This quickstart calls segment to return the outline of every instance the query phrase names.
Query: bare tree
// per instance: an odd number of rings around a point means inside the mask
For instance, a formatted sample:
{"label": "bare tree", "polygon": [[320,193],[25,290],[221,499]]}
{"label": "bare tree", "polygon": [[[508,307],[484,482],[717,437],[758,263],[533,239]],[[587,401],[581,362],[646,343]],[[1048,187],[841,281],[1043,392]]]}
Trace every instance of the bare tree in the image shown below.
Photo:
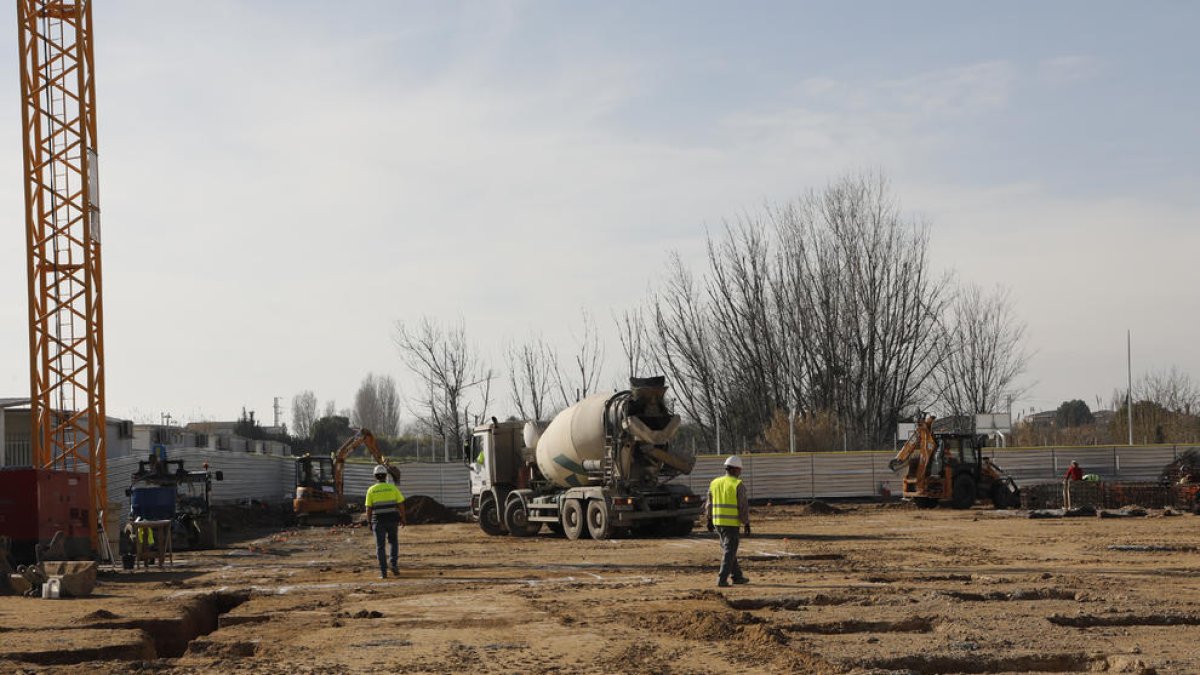
{"label": "bare tree", "polygon": [[557,358],[552,348],[540,337],[530,337],[527,341],[519,345],[509,345],[506,349],[510,397],[521,418],[528,420],[544,420],[551,411],[549,401],[557,380],[556,362]]}
{"label": "bare tree", "polygon": [[337,414],[336,401],[332,399],[327,401],[324,407],[323,412],[323,417],[331,417]]}
{"label": "bare tree", "polygon": [[393,437],[397,432],[399,425],[399,397],[395,381],[392,377],[367,374],[356,393],[354,410],[352,418],[354,425],[372,430],[376,435],[384,437]]}
{"label": "bare tree", "polygon": [[557,384],[563,408],[595,392],[604,360],[604,351],[594,322],[587,309],[581,311],[582,325],[580,333],[576,337],[576,349],[571,361],[570,370],[564,373],[562,368],[556,364]]}
{"label": "bare tree", "polygon": [[357,427],[365,428],[375,431],[380,420],[380,410],[378,402],[376,380],[374,374],[368,374],[361,383],[355,395],[353,413],[351,417],[352,424]]}
{"label": "bare tree", "polygon": [[850,175],[790,203],[726,225],[720,237],[708,237],[707,275],[698,280],[672,256],[664,285],[654,300],[655,359],[674,380],[680,404],[698,424],[746,439],[760,437],[779,410],[795,409],[811,418],[832,419],[843,432],[842,447],[886,447],[899,414],[919,403],[919,392],[941,356],[938,325],[946,303],[947,277],[930,271],[927,230],[902,217],[882,175]]}
{"label": "bare tree", "polygon": [[317,399],[313,391],[307,390],[294,396],[292,402],[292,411],[293,431],[298,438],[308,438],[311,434],[311,427],[317,416]]}
{"label": "bare tree", "polygon": [[1026,348],[1025,324],[1016,318],[1007,290],[998,287],[989,295],[976,285],[968,285],[957,289],[948,309],[945,321],[943,353],[938,366],[933,372],[932,381],[938,398],[947,413],[954,415],[970,415],[997,411],[1004,408],[1006,397],[1019,398],[1028,388],[1016,383],[1017,378],[1025,371],[1030,355]]}
{"label": "bare tree", "polygon": [[785,291],[794,298],[795,322],[790,342],[799,345],[807,382],[802,400],[810,410],[831,410],[853,436],[845,442],[856,447],[885,447],[894,433],[894,425],[901,412],[916,405],[920,389],[938,363],[940,353],[939,322],[946,303],[947,276],[933,274],[928,261],[928,230],[902,217],[884,176],[866,174],[843,177],[820,192],[813,192],[776,215],[785,269],[780,278],[795,286]]}
{"label": "bare tree", "polygon": [[1200,390],[1187,373],[1173,366],[1168,370],[1146,372],[1134,386],[1134,396],[1135,400],[1152,402],[1171,412],[1189,415],[1200,414]]}
{"label": "bare tree", "polygon": [[389,375],[376,377],[376,399],[380,415],[376,430],[379,434],[389,437],[395,436],[399,432],[400,422],[400,397],[398,388],[394,378]]}
{"label": "bare tree", "polygon": [[613,316],[618,329],[618,337],[625,360],[626,368],[626,376],[630,378],[648,375],[643,369],[649,366],[652,359],[650,340],[645,317],[640,309],[623,311],[620,316]]}
{"label": "bare tree", "polygon": [[717,430],[722,421],[725,380],[719,359],[721,353],[714,342],[710,316],[702,300],[700,285],[676,252],[671,252],[664,284],[654,295],[651,309],[655,338],[652,344],[652,353],[659,370],[665,373],[676,394],[676,399],[687,415],[699,425],[701,434],[709,448],[715,450]]}
{"label": "bare tree", "polygon": [[426,316],[414,326],[406,325],[402,320],[396,323],[394,339],[402,361],[411,372],[421,380],[423,393],[417,401],[414,413],[436,434],[442,437],[456,453],[461,449],[465,430],[468,399],[472,390],[485,384],[485,392],[490,392],[491,371],[485,368],[467,342],[465,328],[461,320],[456,326],[444,327]]}

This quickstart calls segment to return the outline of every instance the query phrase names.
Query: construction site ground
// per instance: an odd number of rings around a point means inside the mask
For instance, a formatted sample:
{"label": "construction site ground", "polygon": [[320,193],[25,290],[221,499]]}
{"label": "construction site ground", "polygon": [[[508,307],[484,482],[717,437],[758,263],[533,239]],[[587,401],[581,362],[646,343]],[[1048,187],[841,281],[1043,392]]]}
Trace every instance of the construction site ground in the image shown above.
{"label": "construction site ground", "polygon": [[381,581],[375,562],[373,535],[363,527],[257,530],[214,551],[178,553],[171,570],[103,573],[92,597],[57,601],[0,596],[0,672],[340,673],[345,672],[465,673],[915,673],[1200,672],[1200,517],[1174,517],[1029,519],[1024,512],[986,509],[919,511],[905,505],[816,505],[754,507],[754,534],[742,542],[741,561],[752,584],[716,589],[717,538],[701,529],[682,539],[565,540],[546,533],[532,538],[489,537],[470,523],[418,525],[401,530],[400,576]]}

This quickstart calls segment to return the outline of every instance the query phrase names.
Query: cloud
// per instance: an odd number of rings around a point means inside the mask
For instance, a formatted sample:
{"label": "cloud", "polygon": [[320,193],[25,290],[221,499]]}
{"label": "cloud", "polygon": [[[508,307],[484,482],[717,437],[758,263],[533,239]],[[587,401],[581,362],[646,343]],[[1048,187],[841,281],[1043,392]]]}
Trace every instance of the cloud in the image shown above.
{"label": "cloud", "polygon": [[1092,78],[1098,74],[1102,65],[1099,58],[1089,55],[1074,54],[1076,55],[1065,55],[1044,59],[1038,64],[1037,71],[1038,76],[1045,82],[1052,85],[1060,85],[1078,82]]}

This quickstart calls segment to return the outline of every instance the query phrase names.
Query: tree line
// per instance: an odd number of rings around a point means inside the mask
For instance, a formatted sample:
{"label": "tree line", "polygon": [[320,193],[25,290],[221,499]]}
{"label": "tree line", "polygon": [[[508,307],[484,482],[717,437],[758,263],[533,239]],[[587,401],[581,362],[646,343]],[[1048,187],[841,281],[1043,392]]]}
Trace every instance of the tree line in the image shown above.
{"label": "tree line", "polygon": [[[677,251],[666,253],[662,272],[643,303],[622,309],[612,317],[619,348],[618,376],[666,375],[677,410],[686,420],[684,438],[700,450],[835,450],[892,447],[897,423],[924,412],[955,416],[1002,411],[1026,390],[1021,381],[1029,359],[1025,323],[1016,315],[1006,288],[986,289],[956,280],[950,265],[932,258],[928,226],[903,214],[885,176],[867,173],[845,175],[788,203],[766,206],[707,233],[703,264],[691,268]],[[371,375],[360,386],[353,409],[339,411],[348,425],[370,427],[381,437],[447,448],[456,457],[471,427],[503,408],[519,419],[548,420],[557,411],[615,381],[605,372],[606,350],[594,318],[584,311],[571,349],[559,351],[537,333],[504,344],[502,364],[489,364],[471,342],[462,321],[446,323],[427,317],[396,323],[392,335],[400,361],[417,384],[401,399],[391,378]],[[293,401],[294,430],[302,437],[318,423],[315,395],[305,391]],[[402,407],[417,421],[404,429],[398,427]],[[336,416],[330,403],[324,417]]]}

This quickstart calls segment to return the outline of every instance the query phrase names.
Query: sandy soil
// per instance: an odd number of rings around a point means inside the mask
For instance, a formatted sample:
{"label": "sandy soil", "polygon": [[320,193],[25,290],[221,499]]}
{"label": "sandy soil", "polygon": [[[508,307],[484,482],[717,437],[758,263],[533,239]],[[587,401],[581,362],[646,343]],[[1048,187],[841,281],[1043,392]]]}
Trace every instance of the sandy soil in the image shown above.
{"label": "sandy soil", "polygon": [[470,524],[412,526],[401,531],[401,575],[380,581],[373,559],[373,536],[363,528],[288,530],[209,552],[178,554],[173,570],[104,574],[91,598],[55,601],[0,597],[0,672],[114,673],[134,671],[280,673],[399,672],[414,673],[845,673],[1200,672],[1200,556],[1196,517],[1027,519],[1021,512],[918,510],[900,507],[838,505],[837,510],[789,506],[754,508],[755,535],[743,541],[742,560],[751,585],[716,589],[717,540],[701,530],[687,538],[571,542],[545,534],[529,539],[489,537]]}

